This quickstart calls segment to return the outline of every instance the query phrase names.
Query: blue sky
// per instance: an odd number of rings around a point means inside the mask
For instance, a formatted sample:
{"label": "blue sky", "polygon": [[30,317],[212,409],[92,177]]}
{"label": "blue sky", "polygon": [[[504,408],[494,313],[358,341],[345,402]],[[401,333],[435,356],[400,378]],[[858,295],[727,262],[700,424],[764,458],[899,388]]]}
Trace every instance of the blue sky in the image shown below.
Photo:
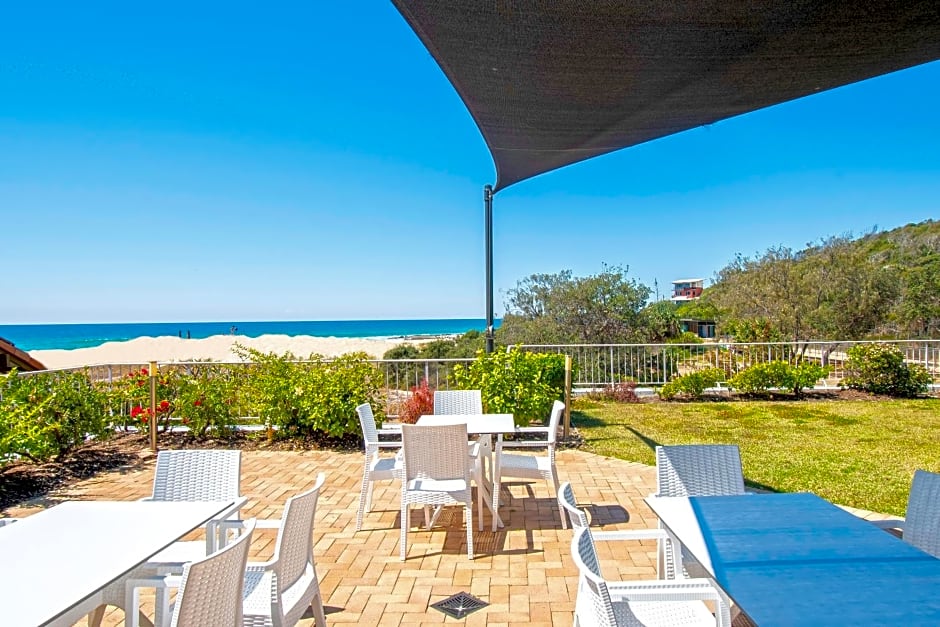
{"label": "blue sky", "polygon": [[[0,218],[5,264],[0,276],[0,323],[236,320],[300,320],[483,317],[484,302],[482,186],[495,180],[493,165],[480,134],[450,84],[390,3],[353,1],[344,3],[159,4],[159,13],[132,3],[13,3],[0,21]],[[940,61],[637,146],[519,183],[496,195],[494,248],[497,315],[503,312],[503,293],[527,275],[571,269],[577,276],[597,273],[605,263],[629,266],[629,275],[665,294],[672,279],[712,276],[738,253],[756,254],[778,243],[797,248],[826,236],[890,228],[940,215]]]}

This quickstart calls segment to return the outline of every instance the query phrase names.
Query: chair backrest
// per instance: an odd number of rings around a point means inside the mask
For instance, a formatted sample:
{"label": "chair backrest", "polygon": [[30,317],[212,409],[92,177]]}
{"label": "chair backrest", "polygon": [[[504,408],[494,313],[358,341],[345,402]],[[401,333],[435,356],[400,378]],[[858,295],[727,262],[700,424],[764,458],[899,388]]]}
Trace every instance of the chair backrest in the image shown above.
{"label": "chair backrest", "polygon": [[240,464],[241,454],[239,450],[163,450],[158,453],[153,485],[152,499],[163,501],[220,501],[240,498]]}
{"label": "chair backrest", "polygon": [[564,511],[567,512],[572,529],[576,530],[589,525],[586,513],[581,508],[577,507],[572,488],[570,482],[563,482],[560,486],[557,496],[558,502]]}
{"label": "chair backrest", "polygon": [[378,434],[373,412],[369,403],[365,403],[356,407],[365,445],[373,444],[378,442]]}
{"label": "chair backrest", "polygon": [[247,520],[239,538],[219,551],[207,557],[184,566],[180,588],[177,597],[170,627],[203,627],[209,625],[241,625],[243,617],[242,605],[244,578],[251,537],[255,524],[255,520]]}
{"label": "chair backrest", "polygon": [[557,433],[559,425],[565,409],[565,404],[557,399],[553,404],[548,425],[548,443],[555,443],[557,439]]}
{"label": "chair backrest", "polygon": [[313,568],[313,530],[319,493],[325,481],[325,474],[320,472],[313,488],[303,493],[289,498],[286,503],[276,541],[275,552],[278,561],[277,572],[277,583],[279,592],[283,593],[304,576],[309,568]]}
{"label": "chair backrest", "polygon": [[403,474],[405,483],[413,479],[463,479],[469,481],[469,465],[467,459],[467,445],[468,437],[466,424],[460,424],[427,426],[402,424],[403,455]]}
{"label": "chair backrest", "polygon": [[736,445],[680,445],[678,446],[656,446],[658,490],[657,496],[681,497],[690,496],[715,496],[744,494],[743,475],[739,450]]}
{"label": "chair backrest", "polygon": [[480,390],[446,390],[446,391],[434,391],[434,414],[441,414],[445,415],[450,414],[483,414],[482,397]]}
{"label": "chair backrest", "polygon": [[[613,627],[617,624],[607,584],[600,573],[599,563],[591,531],[588,527],[574,529],[574,535],[571,546],[572,557],[579,570],[581,583],[578,590],[577,606],[579,613],[588,612],[594,620],[591,624],[606,627]],[[587,618],[579,615],[579,619]],[[587,621],[581,620],[582,625]]]}
{"label": "chair backrest", "polygon": [[922,470],[916,470],[913,478],[907,506],[906,517],[903,529],[903,537],[905,541],[936,557],[940,558],[940,474],[933,473]]}

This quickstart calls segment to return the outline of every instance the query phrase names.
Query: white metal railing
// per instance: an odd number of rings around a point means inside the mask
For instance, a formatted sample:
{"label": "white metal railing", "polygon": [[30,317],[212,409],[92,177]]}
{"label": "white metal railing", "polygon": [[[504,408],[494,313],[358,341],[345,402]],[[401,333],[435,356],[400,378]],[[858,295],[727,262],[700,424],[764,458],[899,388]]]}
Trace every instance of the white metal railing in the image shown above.
{"label": "white metal railing", "polygon": [[[877,343],[865,341],[809,341],[805,342],[767,342],[761,343],[711,342],[696,344],[589,344],[523,345],[524,350],[567,354],[571,356],[574,366],[573,385],[582,388],[600,387],[629,378],[641,385],[661,385],[679,375],[708,366],[719,367],[732,374],[757,363],[775,360],[816,362],[831,368],[825,384],[835,386],[844,376],[848,349],[855,345]],[[898,346],[908,363],[920,364],[929,372],[935,384],[940,382],[940,340],[900,340],[876,342]]]}
{"label": "white metal railing", "polygon": [[[523,350],[566,354],[571,356],[574,368],[572,386],[583,391],[616,383],[629,378],[644,386],[661,385],[679,375],[705,367],[719,367],[732,374],[756,363],[774,360],[810,361],[831,367],[829,377],[817,385],[836,386],[844,376],[848,349],[853,345],[872,342],[836,341],[813,341],[809,342],[743,343],[721,342],[694,344],[604,344],[522,345]],[[384,381],[386,413],[395,417],[399,403],[408,396],[410,389],[425,380],[433,389],[448,389],[453,386],[452,372],[455,365],[474,361],[468,359],[433,359],[371,360],[382,372]],[[935,384],[940,383],[940,340],[882,341],[897,346],[904,352],[906,362],[921,364],[930,374]],[[86,371],[93,381],[108,385],[143,367],[148,363],[101,364],[61,371]],[[245,362],[208,362],[213,365],[229,367],[236,377],[246,377],[253,364]],[[159,370],[191,368],[206,362],[159,362]],[[24,377],[36,373],[20,373]]]}

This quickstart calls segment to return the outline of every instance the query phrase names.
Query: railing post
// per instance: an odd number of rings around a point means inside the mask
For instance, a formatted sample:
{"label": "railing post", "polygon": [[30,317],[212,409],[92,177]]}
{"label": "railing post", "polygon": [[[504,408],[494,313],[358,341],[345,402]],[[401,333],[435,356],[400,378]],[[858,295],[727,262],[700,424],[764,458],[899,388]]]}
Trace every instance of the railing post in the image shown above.
{"label": "railing post", "polygon": [[565,399],[564,422],[563,436],[566,441],[569,437],[570,431],[570,417],[572,397],[572,360],[570,355],[565,354]]}
{"label": "railing post", "polygon": [[152,452],[157,452],[156,402],[157,370],[157,362],[151,360],[149,372],[150,394],[150,413],[148,422],[150,439],[150,447]]}

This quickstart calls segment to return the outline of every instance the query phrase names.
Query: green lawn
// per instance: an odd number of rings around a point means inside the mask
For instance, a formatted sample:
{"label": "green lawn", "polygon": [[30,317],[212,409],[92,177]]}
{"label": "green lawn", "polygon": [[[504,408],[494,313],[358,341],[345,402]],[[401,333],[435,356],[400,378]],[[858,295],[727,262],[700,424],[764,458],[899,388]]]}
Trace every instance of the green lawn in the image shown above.
{"label": "green lawn", "polygon": [[750,486],[785,492],[811,491],[833,502],[874,511],[903,516],[912,475],[917,468],[940,472],[940,399],[864,401],[805,401],[654,403],[624,404],[583,399],[575,402],[572,421],[585,439],[585,449],[598,454],[651,465],[655,464],[653,448],[656,444],[733,443],[740,447],[745,479]]}

